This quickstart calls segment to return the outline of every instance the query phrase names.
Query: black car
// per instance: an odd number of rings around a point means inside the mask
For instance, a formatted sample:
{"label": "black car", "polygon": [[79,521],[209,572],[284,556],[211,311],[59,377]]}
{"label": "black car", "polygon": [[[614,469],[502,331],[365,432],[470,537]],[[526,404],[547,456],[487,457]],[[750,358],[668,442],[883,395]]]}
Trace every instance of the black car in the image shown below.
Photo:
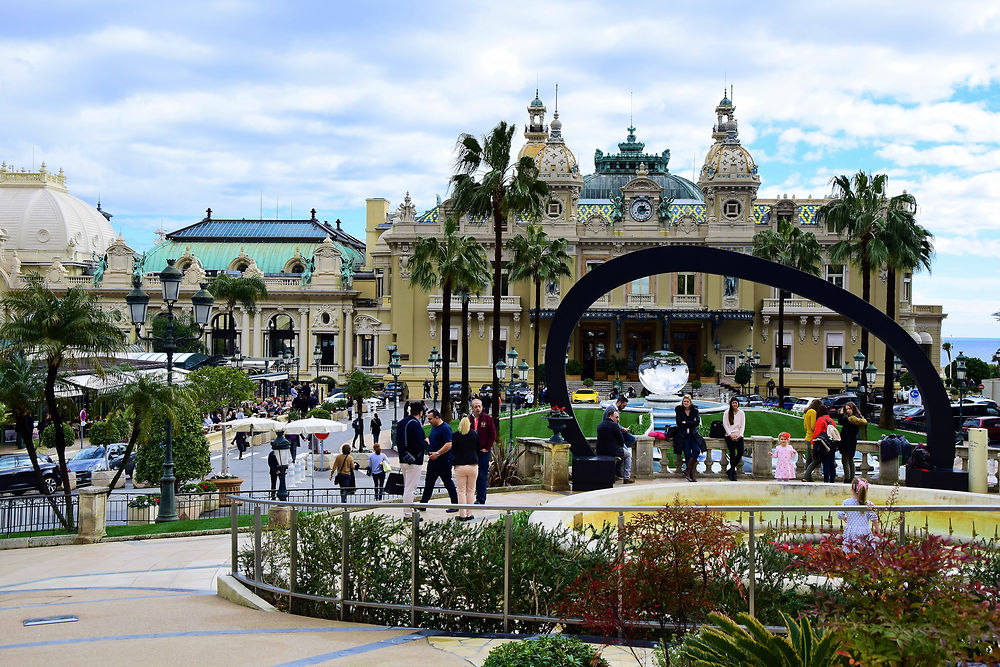
{"label": "black car", "polygon": [[[115,472],[121,465],[127,445],[127,443],[118,443],[110,446],[108,465],[108,469]],[[131,478],[134,472],[136,456],[136,452],[134,448],[129,457],[125,465],[125,474]]]}
{"label": "black car", "polygon": [[409,398],[408,384],[404,381],[393,381],[386,384],[382,392],[382,396],[387,406],[395,399],[401,403]]}
{"label": "black car", "polygon": [[[452,401],[456,401],[461,399],[462,389],[462,381],[452,382],[449,385],[449,395]],[[472,395],[471,386],[466,385],[468,391],[468,395]]]}
{"label": "black car", "polygon": [[481,386],[479,393],[479,397],[486,403],[490,402],[492,398],[492,384],[486,383]]}
{"label": "black car", "polygon": [[833,415],[838,415],[843,412],[843,408],[847,403],[852,402],[860,408],[861,402],[859,398],[854,394],[835,394],[820,398],[821,402],[825,405],[829,413]]}
{"label": "black car", "polygon": [[[25,452],[12,454],[0,455],[0,493],[12,493],[20,495],[31,489],[42,491],[37,485],[34,470],[29,455]],[[42,482],[44,486],[44,493],[53,494],[59,485],[57,467],[47,456],[39,455],[39,465],[42,475]]]}

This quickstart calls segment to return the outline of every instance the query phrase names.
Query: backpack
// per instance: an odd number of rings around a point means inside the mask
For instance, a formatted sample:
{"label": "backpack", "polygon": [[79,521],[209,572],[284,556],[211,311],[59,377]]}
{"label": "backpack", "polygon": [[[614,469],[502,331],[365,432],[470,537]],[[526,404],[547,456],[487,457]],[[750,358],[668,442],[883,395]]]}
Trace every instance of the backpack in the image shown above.
{"label": "backpack", "polygon": [[832,421],[833,420],[829,420],[826,431],[826,435],[834,442],[839,442],[841,439],[841,435]]}
{"label": "backpack", "polygon": [[726,434],[724,426],[722,420],[715,420],[710,423],[709,434],[709,438],[724,438]]}

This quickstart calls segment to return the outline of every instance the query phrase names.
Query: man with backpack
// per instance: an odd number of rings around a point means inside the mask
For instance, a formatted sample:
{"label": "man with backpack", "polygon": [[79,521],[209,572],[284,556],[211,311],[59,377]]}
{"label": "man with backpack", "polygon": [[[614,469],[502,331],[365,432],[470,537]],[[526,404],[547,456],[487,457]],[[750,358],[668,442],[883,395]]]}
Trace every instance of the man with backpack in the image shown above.
{"label": "man with backpack", "polygon": [[[403,503],[413,503],[424,461],[424,454],[428,441],[424,434],[422,423],[425,407],[422,402],[415,401],[409,404],[409,414],[398,422],[396,436],[396,448],[398,453],[404,488],[402,497]],[[406,508],[403,515],[408,518],[412,515],[412,509]]]}

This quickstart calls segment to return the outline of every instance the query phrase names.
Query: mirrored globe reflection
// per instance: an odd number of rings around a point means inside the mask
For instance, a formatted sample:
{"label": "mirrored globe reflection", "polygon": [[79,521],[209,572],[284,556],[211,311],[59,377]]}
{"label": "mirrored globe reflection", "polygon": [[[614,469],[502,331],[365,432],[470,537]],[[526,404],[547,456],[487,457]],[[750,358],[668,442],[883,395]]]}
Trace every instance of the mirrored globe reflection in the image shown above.
{"label": "mirrored globe reflection", "polygon": [[638,373],[641,384],[651,393],[655,395],[674,395],[687,383],[689,376],[689,369],[682,357],[675,353],[665,350],[659,350],[644,357],[638,367]]}

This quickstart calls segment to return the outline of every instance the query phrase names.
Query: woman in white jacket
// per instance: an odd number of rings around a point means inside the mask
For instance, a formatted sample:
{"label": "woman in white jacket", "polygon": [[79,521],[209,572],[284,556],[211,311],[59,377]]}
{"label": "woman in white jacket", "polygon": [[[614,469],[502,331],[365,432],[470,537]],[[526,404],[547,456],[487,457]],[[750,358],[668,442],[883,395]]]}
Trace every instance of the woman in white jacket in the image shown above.
{"label": "woman in white jacket", "polygon": [[723,415],[723,423],[728,454],[728,463],[727,476],[731,481],[735,481],[742,467],[742,460],[744,452],[745,413],[739,409],[739,401],[733,397],[730,401],[730,407]]}

